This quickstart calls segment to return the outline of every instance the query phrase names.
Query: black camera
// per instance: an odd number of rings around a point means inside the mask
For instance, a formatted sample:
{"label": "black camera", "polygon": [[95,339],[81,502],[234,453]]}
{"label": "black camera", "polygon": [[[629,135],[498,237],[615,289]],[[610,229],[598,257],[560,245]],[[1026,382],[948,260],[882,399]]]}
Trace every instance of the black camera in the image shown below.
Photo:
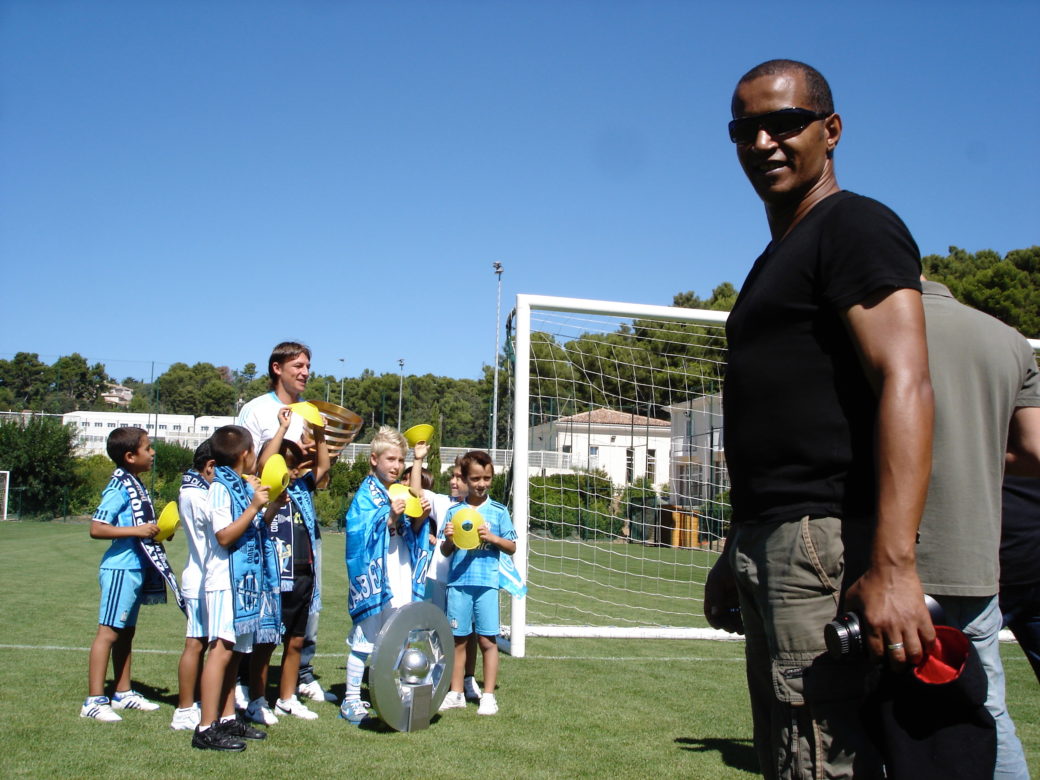
{"label": "black camera", "polygon": [[[826,625],[824,629],[824,637],[828,653],[833,659],[854,658],[862,656],[865,648],[863,644],[861,619],[857,613],[848,610]],[[924,600],[930,614],[933,624],[942,624],[945,619],[942,608],[934,598],[925,595]]]}

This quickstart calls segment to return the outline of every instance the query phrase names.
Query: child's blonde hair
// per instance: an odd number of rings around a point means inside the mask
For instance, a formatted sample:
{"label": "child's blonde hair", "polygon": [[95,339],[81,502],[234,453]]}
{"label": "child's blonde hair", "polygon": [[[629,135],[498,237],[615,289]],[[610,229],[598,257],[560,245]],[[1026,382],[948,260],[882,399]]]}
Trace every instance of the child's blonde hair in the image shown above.
{"label": "child's blonde hair", "polygon": [[407,442],[402,434],[394,428],[385,425],[380,427],[371,442],[371,454],[377,457],[387,450],[393,447],[399,448],[403,456],[407,455],[408,449]]}

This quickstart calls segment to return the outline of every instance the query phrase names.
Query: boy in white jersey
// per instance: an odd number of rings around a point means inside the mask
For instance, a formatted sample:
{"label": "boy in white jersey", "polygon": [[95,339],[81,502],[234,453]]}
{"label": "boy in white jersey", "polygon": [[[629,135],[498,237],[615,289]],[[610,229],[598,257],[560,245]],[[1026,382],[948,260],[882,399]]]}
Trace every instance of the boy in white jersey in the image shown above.
{"label": "boy in white jersey", "polygon": [[373,649],[373,643],[391,609],[421,599],[430,549],[426,519],[430,507],[426,504],[424,515],[410,520],[404,513],[406,501],[403,496],[390,500],[388,488],[397,481],[403,470],[407,446],[403,436],[396,430],[383,425],[372,440],[370,459],[371,472],[359,486],[346,516],[346,556],[349,589],[348,608],[354,625],[347,641],[352,646],[347,661],[347,681],[345,698],[341,707],[341,716],[356,726],[367,717],[368,703],[361,700],[360,687],[366,661]]}
{"label": "boy in white jersey", "polygon": [[187,561],[181,577],[181,588],[184,599],[187,622],[185,645],[178,667],[179,699],[171,724],[172,730],[193,730],[200,723],[199,686],[203,659],[208,641],[208,622],[202,585],[206,548],[205,512],[208,502],[208,490],[214,475],[215,465],[209,440],[205,440],[195,451],[193,458],[193,468],[184,473],[177,501],[181,527],[184,531],[188,553]]}
{"label": "boy in white jersey", "polygon": [[274,642],[281,622],[273,613],[277,605],[276,563],[270,561],[275,572],[268,572],[266,533],[260,515],[268,498],[268,488],[250,475],[255,465],[252,436],[241,426],[223,426],[212,435],[211,445],[216,467],[205,513],[207,541],[204,583],[210,642],[201,682],[201,721],[193,736],[192,747],[237,752],[245,749],[244,739],[262,739],[267,736],[235,717],[232,691],[240,656],[251,651],[254,642]]}

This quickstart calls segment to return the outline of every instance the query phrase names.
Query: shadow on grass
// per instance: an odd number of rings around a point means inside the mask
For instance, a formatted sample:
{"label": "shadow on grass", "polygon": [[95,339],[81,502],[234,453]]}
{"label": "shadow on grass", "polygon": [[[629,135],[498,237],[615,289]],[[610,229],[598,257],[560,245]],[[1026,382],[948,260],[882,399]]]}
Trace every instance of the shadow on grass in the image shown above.
{"label": "shadow on grass", "polygon": [[684,750],[701,753],[713,751],[718,753],[725,764],[733,768],[756,774],[759,772],[759,762],[752,741],[747,739],[703,738],[678,737],[674,741]]}
{"label": "shadow on grass", "polygon": [[[174,707],[178,707],[178,693],[165,687],[156,687],[135,679],[132,683],[133,689],[149,700],[168,704]],[[114,689],[114,682],[108,686]]]}

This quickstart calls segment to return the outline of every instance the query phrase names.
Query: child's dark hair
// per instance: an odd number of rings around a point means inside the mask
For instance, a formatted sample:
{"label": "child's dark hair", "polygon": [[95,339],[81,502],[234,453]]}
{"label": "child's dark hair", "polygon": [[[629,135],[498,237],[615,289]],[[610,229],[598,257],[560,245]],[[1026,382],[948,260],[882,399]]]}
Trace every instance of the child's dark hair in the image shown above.
{"label": "child's dark hair", "polygon": [[[424,467],[421,472],[421,487],[426,490],[432,490],[434,480],[432,472],[425,468]],[[401,477],[401,481],[406,484],[410,484],[410,479],[414,465],[404,470]]]}
{"label": "child's dark hair", "polygon": [[487,452],[479,450],[472,450],[463,455],[459,464],[462,478],[467,479],[469,472],[470,465],[478,465],[482,467],[490,466],[494,475],[494,467],[492,458]]}
{"label": "child's dark hair", "polygon": [[310,361],[311,357],[311,350],[306,345],[296,342],[287,341],[280,343],[274,347],[268,361],[268,375],[272,389],[277,384],[277,377],[273,367],[276,363],[280,365],[304,353]]}
{"label": "child's dark hair", "polygon": [[108,456],[119,467],[123,469],[126,465],[125,459],[128,454],[136,452],[140,445],[143,438],[147,436],[147,431],[137,427],[120,427],[112,431],[107,438],[106,449]]}
{"label": "child's dark hair", "polygon": [[253,444],[251,434],[246,428],[236,425],[227,425],[216,430],[210,439],[212,454],[217,466],[234,467],[243,453],[252,449]]}
{"label": "child's dark hair", "polygon": [[193,459],[193,468],[197,471],[201,471],[205,468],[208,461],[213,460],[214,456],[212,450],[211,440],[207,439],[200,444],[194,452]]}
{"label": "child's dark hair", "polygon": [[283,439],[279,452],[286,460],[288,468],[293,468],[304,462],[305,456],[302,448],[297,442],[287,439]]}

